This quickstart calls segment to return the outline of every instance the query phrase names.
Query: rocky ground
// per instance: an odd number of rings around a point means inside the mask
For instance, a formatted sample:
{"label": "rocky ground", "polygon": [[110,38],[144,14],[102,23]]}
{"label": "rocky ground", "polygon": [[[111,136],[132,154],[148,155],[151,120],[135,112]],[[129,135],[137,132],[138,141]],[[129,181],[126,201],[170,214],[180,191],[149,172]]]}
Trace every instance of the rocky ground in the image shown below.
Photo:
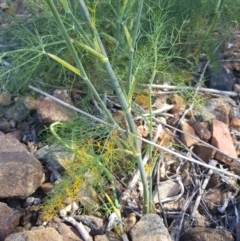
{"label": "rocky ground", "polygon": [[[156,112],[154,119],[156,129],[161,125],[156,143],[168,148],[164,155],[156,166],[156,174],[154,181],[153,203],[155,208],[155,214],[142,215],[141,210],[129,213],[123,217],[124,228],[130,240],[214,240],[239,240],[239,195],[240,163],[238,158],[240,154],[240,122],[239,99],[240,88],[238,61],[234,61],[233,57],[238,54],[238,45],[239,36],[237,32],[230,40],[232,44],[226,45],[225,52],[222,56],[223,64],[219,71],[224,74],[224,79],[218,72],[210,77],[209,82],[212,88],[196,90],[207,99],[201,107],[191,108],[185,104],[183,98],[176,93],[169,94],[168,90],[176,87],[165,85],[154,86],[152,99],[154,108]],[[44,126],[57,121],[70,121],[74,115],[74,111],[62,106],[50,97],[42,96],[35,100],[32,96],[20,97],[13,97],[9,92],[3,92],[0,96],[0,193],[0,240],[121,240],[108,226],[108,220],[104,220],[98,217],[72,213],[79,207],[79,203],[66,203],[66,209],[59,211],[59,215],[47,222],[41,217],[41,206],[45,196],[59,178],[61,171],[61,155],[71,155],[62,146],[56,145],[48,146],[42,145],[38,134]],[[69,104],[73,101],[64,89],[57,89],[51,94],[55,97]],[[148,138],[148,129],[138,124],[139,135]],[[173,145],[169,148],[169,143],[182,143],[185,149],[179,149]],[[134,100],[147,112],[143,105],[143,97]],[[117,110],[113,116],[121,116],[121,110]],[[172,161],[174,156],[179,162]]]}
{"label": "rocky ground", "polygon": [[[130,208],[131,212],[123,213],[123,223],[126,236],[120,238],[113,230],[110,224],[111,216],[107,220],[93,215],[87,215],[77,212],[81,203],[66,201],[66,207],[58,211],[58,215],[50,221],[43,220],[41,206],[47,194],[59,180],[63,168],[62,155],[71,159],[72,154],[62,146],[54,144],[50,146],[45,145],[39,134],[44,127],[57,121],[70,121],[74,115],[74,111],[63,106],[50,97],[42,96],[36,99],[29,95],[17,97],[6,91],[0,94],[0,241],[26,240],[30,241],[47,240],[92,240],[97,241],[130,240],[134,241],[157,240],[194,240],[198,241],[219,240],[223,241],[240,240],[239,228],[240,224],[239,186],[240,174],[240,114],[239,105],[240,83],[240,66],[239,61],[240,33],[235,32],[229,38],[219,58],[222,63],[216,71],[207,66],[207,61],[202,62],[207,68],[205,75],[207,80],[205,88],[194,88],[197,99],[201,95],[204,99],[201,106],[186,104],[179,93],[179,87],[164,85],[154,85],[152,91],[152,99],[154,114],[154,128],[157,144],[166,149],[156,165],[154,179],[153,201],[154,213],[142,216],[142,211],[136,203],[142,203],[141,197],[135,198],[136,191],[135,187],[130,193],[124,205]],[[64,86],[60,89],[55,89],[49,94],[69,104],[75,103],[75,97],[65,90]],[[148,139],[149,133],[148,129],[140,122],[141,116],[134,116],[140,137]],[[148,109],[144,104],[146,95],[144,91],[135,100],[136,104],[142,109],[142,114],[148,114]],[[121,110],[114,111],[113,116],[117,121],[122,114]],[[201,81],[201,75],[205,72],[203,66],[199,73],[199,79],[195,79],[195,83]],[[112,99],[111,109],[116,103]],[[1,5],[1,10],[7,6]],[[6,3],[0,0],[0,4]]]}

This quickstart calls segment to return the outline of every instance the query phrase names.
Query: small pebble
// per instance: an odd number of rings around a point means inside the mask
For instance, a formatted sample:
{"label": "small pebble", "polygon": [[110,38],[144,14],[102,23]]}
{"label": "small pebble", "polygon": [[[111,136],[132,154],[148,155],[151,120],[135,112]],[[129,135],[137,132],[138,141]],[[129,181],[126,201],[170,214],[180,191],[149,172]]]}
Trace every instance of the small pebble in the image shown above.
{"label": "small pebble", "polygon": [[11,128],[14,129],[16,126],[16,121],[13,119],[12,118],[9,122]]}

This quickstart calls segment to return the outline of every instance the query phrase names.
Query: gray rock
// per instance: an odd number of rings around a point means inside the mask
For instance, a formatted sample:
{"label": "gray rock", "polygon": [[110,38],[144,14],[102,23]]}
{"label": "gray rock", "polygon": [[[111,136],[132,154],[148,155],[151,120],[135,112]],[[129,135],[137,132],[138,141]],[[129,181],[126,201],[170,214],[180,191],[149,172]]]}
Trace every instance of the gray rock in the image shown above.
{"label": "gray rock", "polygon": [[159,203],[158,193],[160,193],[160,197],[161,201],[166,198],[169,197],[177,196],[180,191],[180,187],[178,183],[171,180],[165,180],[167,181],[162,181],[158,187],[156,184],[153,194],[153,203]]}
{"label": "gray rock", "polygon": [[34,153],[35,157],[39,160],[51,166],[56,170],[59,172],[61,172],[65,170],[66,163],[69,162],[73,161],[75,157],[75,154],[67,150],[66,149],[63,145],[57,143],[50,146],[45,146]]}
{"label": "gray rock", "polygon": [[26,103],[20,102],[18,102],[16,103],[6,111],[6,115],[5,113],[6,118],[15,120],[16,121],[20,122],[24,120],[28,115],[29,114],[29,110],[25,104]]}
{"label": "gray rock", "polygon": [[3,106],[7,106],[11,104],[11,96],[9,92],[2,92],[0,95],[0,105]]}
{"label": "gray rock", "polygon": [[0,120],[0,131],[1,131],[5,133],[9,131],[10,129],[10,123],[5,120]]}
{"label": "gray rock", "polygon": [[235,84],[234,87],[234,92],[240,93],[240,85],[239,84]]}
{"label": "gray rock", "polygon": [[197,120],[203,121],[206,122],[210,122],[215,119],[221,121],[226,124],[228,125],[229,123],[229,117],[231,110],[231,106],[225,98],[212,98],[214,99],[209,99],[202,107],[201,109],[196,109],[194,110],[194,114]]}
{"label": "gray rock", "polygon": [[19,220],[22,215],[20,211],[13,211],[4,203],[0,203],[0,240],[3,240],[8,236],[14,232],[16,228],[19,223]]}
{"label": "gray rock", "polygon": [[63,241],[63,239],[59,233],[54,229],[50,227],[48,228],[38,229],[29,231],[16,233],[12,234],[5,239],[5,241]]}
{"label": "gray rock", "polygon": [[194,120],[195,119],[191,119],[187,122],[194,130],[196,135],[202,140],[208,142],[208,141],[211,137],[211,133],[205,125],[204,124],[206,123],[201,123]]}
{"label": "gray rock", "polygon": [[171,238],[166,227],[165,227],[161,218],[156,214],[146,214],[146,215],[142,217],[140,221],[136,223],[136,224],[130,231],[130,235],[132,239],[132,241],[147,241],[145,240],[152,241],[171,241]]}
{"label": "gray rock", "polygon": [[232,91],[233,89],[234,84],[235,80],[232,74],[227,71],[223,66],[218,67],[220,68],[214,69],[208,69],[207,74],[207,80],[205,83],[208,88],[209,88],[226,91]]}
{"label": "gray rock", "polygon": [[89,227],[91,230],[89,234],[92,236],[99,235],[100,235],[104,234],[103,221],[103,219],[97,217],[86,215],[77,215],[74,217],[78,222],[82,222],[85,225]]}

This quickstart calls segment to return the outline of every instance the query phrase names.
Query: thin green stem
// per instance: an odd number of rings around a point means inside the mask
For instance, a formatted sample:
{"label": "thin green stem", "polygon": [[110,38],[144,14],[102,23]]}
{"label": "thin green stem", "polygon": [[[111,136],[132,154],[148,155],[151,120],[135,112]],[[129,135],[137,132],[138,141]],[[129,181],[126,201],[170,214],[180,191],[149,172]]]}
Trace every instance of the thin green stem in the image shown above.
{"label": "thin green stem", "polygon": [[[132,117],[131,111],[131,107],[126,98],[124,94],[122,89],[109,61],[109,60],[103,64],[109,77],[111,81],[111,83],[117,95],[118,99],[125,114],[128,125],[131,133],[135,135],[137,135],[135,124]],[[142,161],[141,150],[138,140],[134,137],[134,144],[137,155],[137,158],[138,168],[140,172],[141,178],[143,184],[144,194],[144,211],[148,213],[149,212],[148,203],[149,197],[148,188],[148,184],[146,175]],[[87,23],[92,30],[92,32],[96,38],[101,51],[103,55],[107,56],[106,53],[105,49],[99,36],[98,32],[91,22],[91,17],[86,6],[84,1],[83,0],[79,0],[81,11],[84,15],[84,18]],[[139,14],[141,14],[141,11],[139,11]],[[142,10],[142,6],[141,4],[141,8]],[[140,18],[139,16],[139,20],[140,22]],[[140,1],[143,2],[143,0]]]}
{"label": "thin green stem", "polygon": [[132,39],[132,43],[130,49],[129,64],[128,68],[127,83],[127,94],[128,94],[131,88],[131,83],[132,75],[133,65],[134,51],[136,43],[138,33],[139,29],[141,13],[142,13],[143,4],[143,0],[140,0],[138,4],[138,11],[136,20],[135,25],[135,26]]}
{"label": "thin green stem", "polygon": [[68,14],[72,20],[75,25],[75,26],[77,29],[81,34],[85,40],[89,45],[90,46],[93,48],[94,48],[94,44],[92,42],[89,38],[87,34],[81,26],[75,17],[72,13],[73,12],[69,12]]}
{"label": "thin green stem", "polygon": [[54,4],[51,0],[46,0],[47,3],[56,21],[63,36],[76,64],[82,76],[84,81],[87,85],[89,89],[98,102],[110,121],[115,124],[116,124],[111,114],[106,107],[104,103],[100,97],[98,93],[87,76],[83,66],[74,47],[70,37],[60,17]]}

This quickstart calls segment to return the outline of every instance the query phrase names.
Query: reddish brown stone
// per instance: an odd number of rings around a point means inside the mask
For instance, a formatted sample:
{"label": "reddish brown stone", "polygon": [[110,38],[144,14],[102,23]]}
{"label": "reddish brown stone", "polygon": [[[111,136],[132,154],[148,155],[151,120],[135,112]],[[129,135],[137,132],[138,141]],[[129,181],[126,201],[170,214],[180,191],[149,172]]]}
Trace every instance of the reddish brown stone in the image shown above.
{"label": "reddish brown stone", "polygon": [[199,142],[198,139],[198,138],[195,134],[195,132],[193,128],[185,121],[182,121],[180,125],[181,129],[183,132],[191,135],[196,137],[196,139],[193,138],[187,135],[182,133],[181,136],[181,141],[188,147],[189,147]]}
{"label": "reddish brown stone", "polygon": [[188,123],[194,130],[196,134],[200,139],[204,141],[208,141],[211,137],[211,132],[201,123],[194,120],[190,120],[189,122],[188,120]]}
{"label": "reddish brown stone", "polygon": [[3,203],[0,202],[0,240],[5,240],[6,237],[15,231],[16,228],[19,223],[20,217],[23,215],[19,212],[21,211],[12,211],[11,208],[8,207],[7,204]]}
{"label": "reddish brown stone", "polygon": [[[212,137],[211,144],[225,153],[234,158],[237,158],[237,154],[235,148],[233,144],[233,141],[228,128],[227,125],[222,122],[217,120],[213,120],[212,123],[211,130],[212,128]],[[216,159],[225,163],[229,164],[232,160],[232,159],[221,153],[217,152],[215,156]]]}
{"label": "reddish brown stone", "polygon": [[202,160],[207,163],[213,158],[216,152],[216,151],[212,149],[212,148],[200,143],[196,143],[198,144],[194,145],[193,152]]}
{"label": "reddish brown stone", "polygon": [[230,127],[237,129],[239,129],[240,127],[240,119],[236,118],[232,118],[230,122]]}
{"label": "reddish brown stone", "polygon": [[39,118],[42,123],[49,124],[58,121],[68,121],[72,119],[74,115],[74,111],[66,107],[47,97],[43,97],[45,98],[41,98],[37,103],[37,111]]}

